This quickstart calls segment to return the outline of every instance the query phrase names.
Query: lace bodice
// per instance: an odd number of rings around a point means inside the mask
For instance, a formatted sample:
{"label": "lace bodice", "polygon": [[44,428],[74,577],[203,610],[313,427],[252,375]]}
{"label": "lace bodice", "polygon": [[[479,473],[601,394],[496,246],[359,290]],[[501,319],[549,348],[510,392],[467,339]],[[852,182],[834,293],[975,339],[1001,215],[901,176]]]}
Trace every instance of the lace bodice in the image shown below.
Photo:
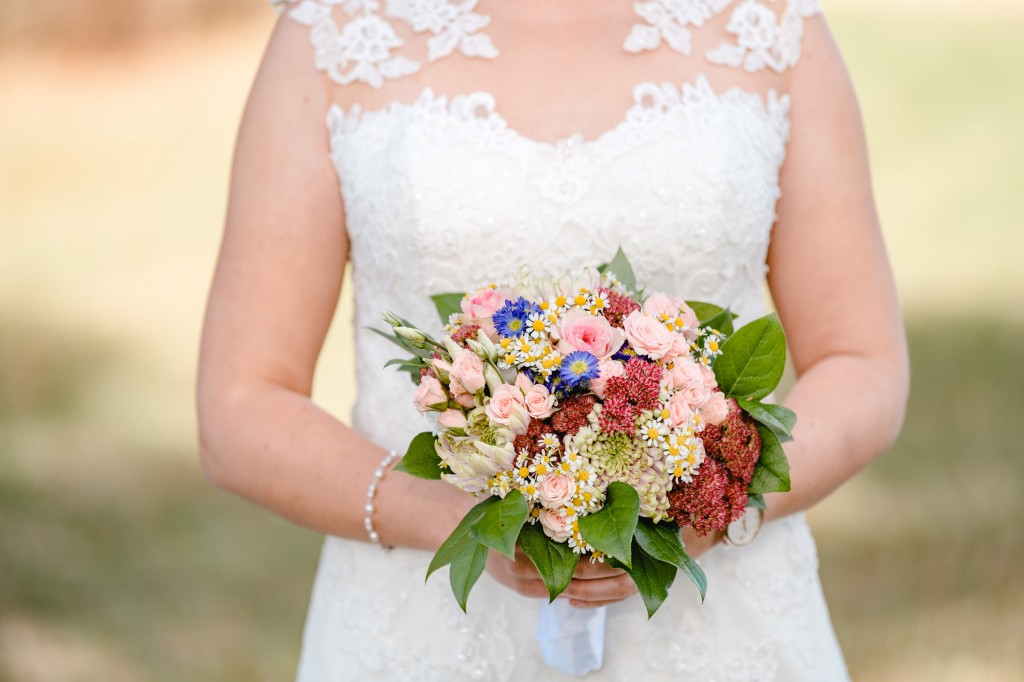
{"label": "lace bodice", "polygon": [[[523,17],[526,0],[305,0],[280,3],[289,19],[308,29],[314,67],[322,73],[333,103],[325,114],[330,154],[343,194],[355,290],[355,327],[378,326],[384,308],[426,326],[437,323],[429,295],[468,288],[509,275],[523,265],[547,275],[602,262],[622,245],[642,282],[653,288],[733,307],[744,320],[763,312],[765,264],[789,133],[789,74],[797,66],[807,19],[820,11],[816,0],[659,0],[593,3],[595,18],[579,28],[574,55],[558,50],[559,36],[577,27]],[[527,670],[552,678],[529,645],[536,612],[478,585],[468,618],[438,606],[451,601],[441,578],[425,593],[419,573],[430,557],[396,552],[384,558],[372,547],[331,539],[325,552],[307,636],[319,653],[308,655],[305,670],[359,670],[358,679],[397,678],[403,665],[442,679],[523,679]],[[821,662],[819,641],[822,617],[813,546],[802,520],[791,520],[768,535],[760,554],[708,560],[709,580],[734,596],[696,610],[685,596],[666,605],[662,622],[676,625],[647,641],[646,668],[624,658],[603,679],[764,679],[821,679]],[[382,367],[394,351],[368,332],[355,335],[358,397],[352,423],[385,448],[400,448],[424,425],[410,401],[412,388],[405,376]],[[627,603],[620,618],[622,631],[607,641],[629,641],[633,653],[645,650]],[[763,600],[747,605],[754,583]],[[558,12],[558,3],[549,2],[536,12]],[[373,628],[361,626],[364,610]],[[671,632],[690,633],[683,643]],[[532,63],[530,79],[519,73]]]}

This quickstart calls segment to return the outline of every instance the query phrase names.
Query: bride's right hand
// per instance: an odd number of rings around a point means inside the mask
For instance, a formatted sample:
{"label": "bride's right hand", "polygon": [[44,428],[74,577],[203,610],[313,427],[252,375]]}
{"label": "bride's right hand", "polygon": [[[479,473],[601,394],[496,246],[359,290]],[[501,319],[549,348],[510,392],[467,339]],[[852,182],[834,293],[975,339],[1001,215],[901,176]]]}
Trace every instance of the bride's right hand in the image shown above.
{"label": "bride's right hand", "polygon": [[[636,586],[625,571],[613,568],[604,563],[592,563],[584,558],[578,565],[569,586],[558,598],[568,598],[571,606],[583,608],[589,608],[613,604],[628,598],[636,593]],[[517,545],[514,561],[495,551],[490,552],[487,565],[487,572],[502,585],[524,596],[534,598],[548,598],[547,590],[536,568],[522,550]]]}

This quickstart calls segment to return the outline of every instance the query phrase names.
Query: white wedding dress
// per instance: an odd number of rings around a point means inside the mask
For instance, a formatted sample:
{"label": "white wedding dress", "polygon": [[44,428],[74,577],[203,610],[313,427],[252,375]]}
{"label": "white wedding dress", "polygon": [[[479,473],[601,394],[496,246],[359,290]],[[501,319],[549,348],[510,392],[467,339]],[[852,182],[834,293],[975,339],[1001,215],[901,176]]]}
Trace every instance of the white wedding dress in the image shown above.
{"label": "white wedding dress", "polygon": [[[497,67],[504,48],[487,33],[499,0],[303,0],[282,3],[289,18],[310,29],[311,67],[323,72],[336,99],[326,115],[330,152],[344,199],[355,285],[355,329],[380,325],[385,308],[424,325],[437,324],[429,294],[465,290],[527,265],[537,272],[557,273],[606,261],[621,244],[647,287],[729,306],[745,320],[764,314],[765,261],[789,134],[789,94],[776,87],[798,63],[803,34],[820,10],[815,0],[593,0],[595,6],[620,2],[629,17],[618,30],[621,58],[636,64],[632,104],[609,130],[590,140],[576,134],[548,144],[508,125],[496,87],[453,92],[446,81],[456,61]],[[430,553],[327,537],[310,605],[299,672],[300,682],[351,680],[570,680],[543,663],[535,634],[541,602],[520,597],[484,575],[470,596],[467,616],[455,604],[444,569],[423,585]],[[752,544],[740,550],[720,546],[699,558],[710,582],[705,604],[683,576],[651,622],[637,596],[608,609],[604,665],[587,680],[824,681],[848,679],[818,580],[815,546],[802,514],[769,523]],[[396,349],[361,330],[355,340],[358,391],[353,426],[385,449],[402,449],[426,424],[410,404],[413,388],[406,375],[382,367]],[[667,63],[685,78],[669,79],[661,67]]]}

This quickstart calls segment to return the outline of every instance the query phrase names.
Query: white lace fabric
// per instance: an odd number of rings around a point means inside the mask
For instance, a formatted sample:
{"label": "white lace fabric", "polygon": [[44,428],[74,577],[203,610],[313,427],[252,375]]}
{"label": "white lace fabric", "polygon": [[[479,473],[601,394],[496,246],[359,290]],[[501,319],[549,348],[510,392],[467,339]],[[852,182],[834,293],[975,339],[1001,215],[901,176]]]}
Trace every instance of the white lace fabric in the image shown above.
{"label": "white lace fabric", "polygon": [[[515,87],[514,62],[523,46],[502,41],[500,0],[305,0],[283,3],[288,17],[309,29],[313,67],[325,73],[338,97],[326,114],[331,156],[343,194],[355,293],[355,329],[377,325],[385,308],[439,331],[429,296],[498,280],[525,264],[536,272],[555,274],[605,261],[622,245],[644,284],[651,288],[733,307],[743,321],[764,313],[765,263],[790,128],[787,73],[798,64],[806,19],[820,11],[815,0],[655,0],[624,4],[617,49],[622,69],[608,80],[608,90],[625,89],[622,107],[609,111],[609,99],[568,79],[558,93],[601,122],[565,115],[559,120],[540,119],[545,136],[506,118],[530,121],[521,111],[567,111],[556,101],[526,101]],[[484,576],[469,599],[469,615],[459,612],[442,571],[422,585],[430,553],[399,549],[389,553],[367,543],[327,538],[307,622],[299,679],[303,682],[345,680],[559,680],[562,676],[543,665],[535,636],[539,603],[515,595]],[[711,584],[703,606],[682,578],[651,624],[637,598],[609,609],[605,666],[587,680],[847,680],[818,581],[815,547],[801,515],[770,523],[753,545],[742,550],[715,549],[700,559]],[[412,386],[406,376],[382,367],[394,349],[361,331],[355,337],[358,396],[353,426],[386,449],[401,448],[426,425],[411,405]],[[487,82],[452,79],[454,59],[475,65]]]}

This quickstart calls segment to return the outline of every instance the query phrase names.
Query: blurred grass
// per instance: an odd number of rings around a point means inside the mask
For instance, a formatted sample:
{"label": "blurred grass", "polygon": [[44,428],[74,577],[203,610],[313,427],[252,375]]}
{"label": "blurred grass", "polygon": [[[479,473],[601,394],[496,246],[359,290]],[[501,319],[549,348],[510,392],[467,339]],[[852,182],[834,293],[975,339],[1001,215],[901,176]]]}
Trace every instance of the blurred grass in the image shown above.
{"label": "blurred grass", "polygon": [[[0,60],[0,680],[277,680],[292,677],[319,539],[205,484],[195,460],[191,381],[202,304],[219,236],[232,140],[242,101],[272,17],[266,12],[224,28],[88,56],[5,50]],[[907,312],[915,381],[905,433],[892,452],[810,514],[819,540],[824,585],[855,680],[1018,680],[1022,675],[1024,511],[1018,489],[1024,475],[1019,419],[1024,412],[1024,281],[1015,261],[1024,250],[1020,188],[1024,186],[1024,104],[1019,97],[1024,53],[1016,47],[1024,26],[1021,12],[891,12],[888,7],[836,2],[829,16],[859,88],[871,141],[879,203]],[[351,400],[346,306],[330,336],[316,386],[320,402],[344,416]]]}

